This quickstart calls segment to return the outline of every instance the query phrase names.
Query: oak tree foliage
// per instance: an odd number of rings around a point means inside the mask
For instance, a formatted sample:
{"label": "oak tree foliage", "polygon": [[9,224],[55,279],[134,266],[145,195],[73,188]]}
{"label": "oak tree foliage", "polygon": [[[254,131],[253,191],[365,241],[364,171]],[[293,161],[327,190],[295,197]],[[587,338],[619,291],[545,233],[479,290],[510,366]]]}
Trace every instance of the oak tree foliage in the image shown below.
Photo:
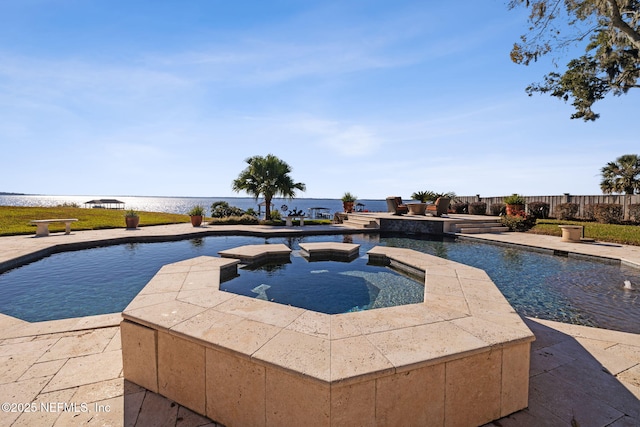
{"label": "oak tree foliage", "polygon": [[575,46],[585,47],[585,54],[569,61],[564,72],[553,71],[544,76],[543,82],[532,84],[525,89],[530,96],[534,93],[546,93],[565,101],[571,101],[576,111],[570,118],[580,118],[586,121],[594,121],[600,116],[592,110],[593,104],[609,95],[618,96],[639,87],[638,80],[640,76],[640,0],[510,0],[508,8],[526,7],[530,13],[528,17],[529,27],[527,33],[521,36],[520,42],[514,44],[511,54],[512,62],[527,65],[545,55],[551,54],[556,55],[553,62],[557,68],[557,57]]}

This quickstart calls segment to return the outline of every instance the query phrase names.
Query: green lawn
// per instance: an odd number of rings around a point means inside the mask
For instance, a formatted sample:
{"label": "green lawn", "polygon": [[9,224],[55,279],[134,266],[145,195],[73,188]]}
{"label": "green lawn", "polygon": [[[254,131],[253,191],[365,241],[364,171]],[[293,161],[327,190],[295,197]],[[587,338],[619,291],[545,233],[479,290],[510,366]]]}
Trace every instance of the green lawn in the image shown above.
{"label": "green lawn", "polygon": [[[117,228],[125,228],[124,210],[96,209],[89,209],[70,207],[18,207],[0,206],[0,236],[27,234],[34,234],[36,227],[30,224],[31,219],[76,218],[80,221],[71,224],[71,230],[83,230]],[[546,219],[538,220],[536,225],[529,233],[560,236],[561,232],[558,224],[579,225],[585,226],[585,237],[602,241],[634,245],[640,246],[640,226],[634,225],[624,225],[602,224],[593,222],[567,221]],[[154,212],[138,212],[140,219],[139,227],[189,222],[189,216],[185,215]],[[64,223],[49,225],[50,232],[59,232],[64,231]],[[312,225],[330,223],[330,221],[312,220],[305,220],[305,225]],[[284,225],[284,221],[274,221],[272,225]]]}
{"label": "green lawn", "polygon": [[[90,209],[70,207],[20,207],[0,206],[0,236],[26,234],[34,234],[36,227],[28,222],[35,219],[77,218],[79,220],[71,224],[71,230],[87,230],[125,227],[124,210],[97,209]],[[189,216],[185,215],[151,212],[138,212],[140,219],[140,226],[159,225],[190,222]],[[50,224],[49,228],[51,232],[64,231],[65,224]]]}
{"label": "green lawn", "polygon": [[[92,209],[69,207],[20,207],[0,206],[0,236],[28,234],[35,234],[36,226],[29,222],[36,219],[76,218],[79,220],[71,224],[71,230],[84,230],[118,228],[125,228],[125,210],[97,209]],[[155,225],[186,223],[191,222],[188,215],[138,211],[140,219],[139,227]],[[238,217],[232,217],[228,219],[216,219],[206,218],[207,222],[212,220],[215,225],[239,224]],[[64,232],[65,223],[49,224],[49,231],[54,232]],[[317,225],[330,224],[331,220],[305,220],[305,225]],[[267,224],[276,226],[285,226],[285,221],[278,220]],[[293,221],[296,226],[300,221]]]}
{"label": "green lawn", "polygon": [[528,233],[561,236],[561,230],[557,225],[579,225],[584,226],[584,237],[609,242],[633,245],[640,245],[640,226],[634,225],[601,224],[595,222],[573,221],[564,221],[548,219],[537,220],[536,226],[531,229]]}

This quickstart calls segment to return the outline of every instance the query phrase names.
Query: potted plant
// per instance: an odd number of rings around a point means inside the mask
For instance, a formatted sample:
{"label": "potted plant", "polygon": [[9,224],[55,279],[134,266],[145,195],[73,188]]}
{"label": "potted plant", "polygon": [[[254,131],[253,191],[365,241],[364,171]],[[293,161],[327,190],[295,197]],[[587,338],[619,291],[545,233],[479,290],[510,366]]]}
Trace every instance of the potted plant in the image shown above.
{"label": "potted plant", "polygon": [[410,213],[414,215],[424,215],[426,211],[427,206],[426,202],[430,200],[432,193],[428,191],[417,191],[412,194],[411,198],[418,201],[418,203],[406,203]]}
{"label": "potted plant", "polygon": [[520,215],[525,210],[526,199],[522,196],[515,193],[510,196],[506,197],[503,200],[506,205],[506,215]]}
{"label": "potted plant", "polygon": [[134,229],[138,227],[139,221],[139,216],[135,210],[131,209],[130,209],[126,211],[125,216],[126,228],[129,229]]}
{"label": "potted plant", "polygon": [[353,212],[353,209],[354,203],[357,199],[357,197],[349,192],[345,192],[341,199],[343,203],[344,212],[349,213]]}
{"label": "potted plant", "polygon": [[429,191],[416,191],[411,195],[412,199],[417,200],[422,203],[425,203],[429,201],[435,201],[437,198],[433,192]]}
{"label": "potted plant", "polygon": [[193,207],[192,207],[188,214],[190,217],[192,226],[197,227],[198,227],[202,224],[204,216],[204,207],[200,206],[201,205],[197,205]]}

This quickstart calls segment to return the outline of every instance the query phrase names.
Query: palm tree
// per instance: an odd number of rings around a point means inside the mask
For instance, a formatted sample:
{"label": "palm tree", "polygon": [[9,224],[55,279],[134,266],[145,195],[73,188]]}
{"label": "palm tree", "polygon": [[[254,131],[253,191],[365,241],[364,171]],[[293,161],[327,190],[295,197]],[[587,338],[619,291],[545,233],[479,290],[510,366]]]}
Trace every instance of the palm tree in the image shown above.
{"label": "palm tree", "polygon": [[266,157],[258,156],[254,156],[244,160],[248,165],[232,183],[232,189],[237,192],[244,191],[258,199],[263,194],[266,206],[266,220],[271,220],[271,215],[270,209],[272,197],[281,196],[288,199],[295,198],[295,190],[305,191],[306,187],[304,183],[296,183],[289,175],[291,168],[287,163],[272,154],[268,154]]}
{"label": "palm tree", "polygon": [[605,194],[618,193],[623,193],[627,195],[631,195],[640,192],[640,156],[633,154],[628,154],[617,158],[615,162],[610,162],[600,170],[603,178],[600,185],[601,189]]}

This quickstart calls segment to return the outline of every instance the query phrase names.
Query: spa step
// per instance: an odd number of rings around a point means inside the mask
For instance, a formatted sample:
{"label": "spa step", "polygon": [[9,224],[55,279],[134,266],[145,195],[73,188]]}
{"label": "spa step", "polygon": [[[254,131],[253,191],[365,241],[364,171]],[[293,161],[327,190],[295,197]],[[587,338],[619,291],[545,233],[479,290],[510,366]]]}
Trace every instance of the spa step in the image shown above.
{"label": "spa step", "polygon": [[466,221],[457,223],[451,228],[454,232],[458,233],[467,234],[490,233],[495,232],[504,232],[508,231],[508,228],[503,226],[498,219],[493,220],[489,219],[482,221]]}
{"label": "spa step", "polygon": [[345,221],[344,221],[342,225],[351,228],[360,228],[375,229],[379,228],[378,224],[375,221],[371,220],[365,222],[358,220],[353,220],[349,219]]}
{"label": "spa step", "polygon": [[489,227],[498,225],[502,225],[501,224],[499,220],[488,220],[484,221],[466,221],[456,222],[455,224],[458,228],[470,226],[479,227]]}
{"label": "spa step", "polygon": [[505,232],[509,231],[508,227],[500,226],[495,226],[493,227],[470,227],[458,228],[458,233],[465,234],[493,233],[501,232]]}
{"label": "spa step", "polygon": [[459,223],[455,224],[456,229],[459,230],[465,228],[484,228],[501,227],[502,225],[501,223],[497,222],[484,223],[482,222],[473,222],[471,223]]}
{"label": "spa step", "polygon": [[343,225],[352,228],[371,228],[376,229],[380,227],[376,220],[369,218],[371,217],[360,216],[352,214],[349,214],[346,220],[343,221]]}

